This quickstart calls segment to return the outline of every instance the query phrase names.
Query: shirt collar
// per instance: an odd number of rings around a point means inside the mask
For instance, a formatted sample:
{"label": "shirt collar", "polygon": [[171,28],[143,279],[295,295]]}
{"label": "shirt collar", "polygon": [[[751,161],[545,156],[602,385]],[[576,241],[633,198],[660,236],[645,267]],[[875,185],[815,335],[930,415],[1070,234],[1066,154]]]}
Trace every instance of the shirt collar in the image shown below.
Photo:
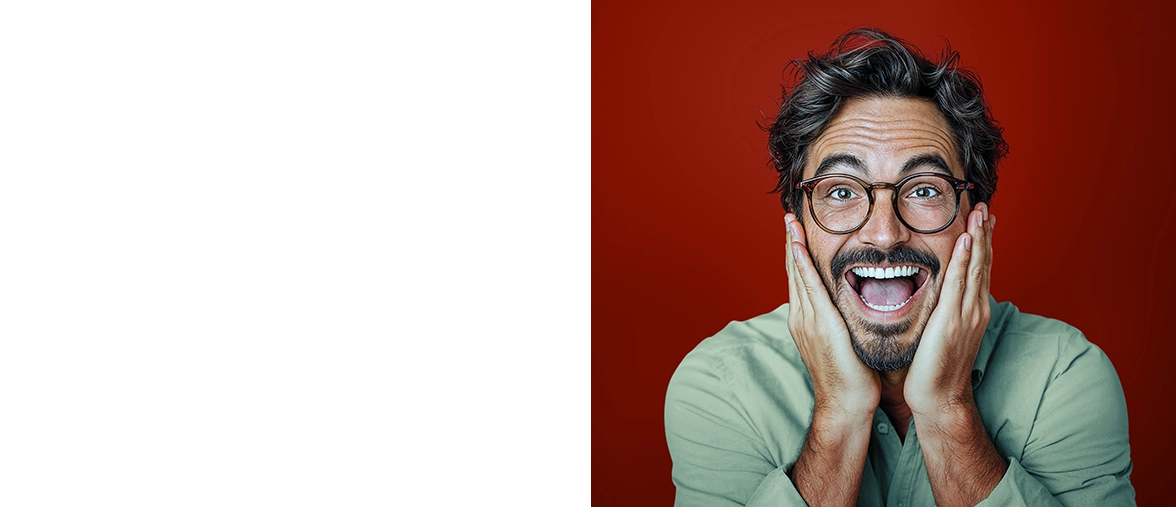
{"label": "shirt collar", "polygon": [[998,304],[990,294],[989,298],[990,310],[990,319],[975,360],[972,375],[973,390],[977,387],[982,380],[997,341],[1007,319],[1013,312],[1009,310],[1009,304]]}

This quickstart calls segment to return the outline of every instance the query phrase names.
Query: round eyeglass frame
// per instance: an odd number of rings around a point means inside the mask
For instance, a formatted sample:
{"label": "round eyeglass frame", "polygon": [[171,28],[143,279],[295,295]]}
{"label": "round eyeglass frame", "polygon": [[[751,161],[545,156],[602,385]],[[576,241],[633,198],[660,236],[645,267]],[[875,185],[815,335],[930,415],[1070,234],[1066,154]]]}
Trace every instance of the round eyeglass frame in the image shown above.
{"label": "round eyeglass frame", "polygon": [[[892,193],[892,205],[896,216],[901,223],[911,231],[922,234],[931,234],[939,232],[950,226],[958,215],[961,192],[975,187],[974,183],[959,179],[935,172],[920,172],[908,176],[895,183],[886,183],[882,182],[870,183],[848,174],[827,174],[801,181],[795,185],[795,189],[804,190],[808,198],[810,212],[815,223],[822,229],[831,234],[849,234],[855,232],[864,226],[872,215],[875,202],[874,189],[890,189]],[[930,230],[922,230],[911,226],[903,217],[898,205],[899,188],[912,179],[926,176],[932,176],[941,178],[950,182],[955,192],[955,207],[952,217],[941,227]],[[850,229],[843,231],[831,230],[820,222],[813,207],[812,193],[818,181],[832,177],[847,178],[853,180],[866,189],[869,205],[866,215],[859,224]]]}

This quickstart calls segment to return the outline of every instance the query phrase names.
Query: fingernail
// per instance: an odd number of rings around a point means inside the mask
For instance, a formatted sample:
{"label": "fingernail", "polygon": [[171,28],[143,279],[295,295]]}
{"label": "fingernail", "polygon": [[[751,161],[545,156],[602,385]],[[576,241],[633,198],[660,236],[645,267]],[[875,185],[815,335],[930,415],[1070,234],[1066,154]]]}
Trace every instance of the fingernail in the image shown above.
{"label": "fingernail", "polygon": [[991,230],[995,228],[996,218],[994,215],[991,217],[990,230]]}
{"label": "fingernail", "polygon": [[983,203],[983,212],[984,220],[988,220],[989,218],[989,209],[987,203]]}
{"label": "fingernail", "polygon": [[972,247],[972,243],[970,235],[969,236],[965,236],[964,241],[964,246],[966,251],[970,251]]}
{"label": "fingernail", "polygon": [[789,239],[790,240],[794,240],[795,236],[792,223],[788,223],[786,227]]}
{"label": "fingernail", "polygon": [[799,245],[794,243],[792,246],[793,251],[794,259],[800,257],[802,253]]}

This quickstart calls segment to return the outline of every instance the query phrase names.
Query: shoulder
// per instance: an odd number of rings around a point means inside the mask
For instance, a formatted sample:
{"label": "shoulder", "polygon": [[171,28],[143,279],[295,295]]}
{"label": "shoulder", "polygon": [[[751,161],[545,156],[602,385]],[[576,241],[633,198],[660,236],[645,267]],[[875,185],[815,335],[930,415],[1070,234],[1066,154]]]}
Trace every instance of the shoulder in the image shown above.
{"label": "shoulder", "polygon": [[807,385],[807,371],[787,328],[788,305],[784,304],[775,310],[745,321],[732,321],[716,334],[703,340],[683,358],[670,381],[671,392],[678,385],[707,386],[739,392],[755,387],[762,388],[764,383],[770,384],[785,381],[794,386],[796,381]]}
{"label": "shoulder", "polygon": [[1130,498],[1132,494],[1129,478],[1131,467],[1127,411],[1123,390],[1114,367],[1106,354],[1074,327],[1057,320],[1021,313],[1009,303],[1002,303],[1003,311],[997,326],[999,334],[986,374],[976,393],[985,424],[1001,453],[1014,458],[1052,493],[1071,500],[1079,498]]}
{"label": "shoulder", "polygon": [[716,334],[703,340],[683,358],[670,380],[665,399],[665,426],[669,448],[675,464],[693,459],[715,460],[714,450],[719,449],[763,457],[770,466],[764,471],[795,461],[811,418],[813,402],[811,379],[787,328],[788,305],[783,305],[772,312],[744,321],[731,322]]}
{"label": "shoulder", "polygon": [[997,331],[995,343],[982,380],[975,392],[977,401],[985,418],[985,424],[1006,453],[1029,461],[1022,464],[1041,467],[1031,459],[1036,450],[1075,435],[1084,435],[1093,428],[1100,428],[1100,439],[1110,442],[1101,449],[1114,449],[1116,454],[1126,448],[1126,405],[1121,385],[1114,367],[1105,353],[1078,329],[1058,320],[1022,313],[1010,303],[1001,303],[1001,311],[989,332]]}
{"label": "shoulder", "polygon": [[1033,372],[1037,375],[1047,375],[1044,379],[1047,383],[1076,368],[1092,373],[1101,370],[1114,375],[1113,367],[1108,357],[1098,346],[1088,340],[1080,330],[1062,321],[1041,316],[1020,312],[1018,308],[1008,301],[995,305],[1000,309],[999,316],[991,326],[990,333],[995,331],[996,339],[988,367],[998,371],[1011,370],[1020,374]]}

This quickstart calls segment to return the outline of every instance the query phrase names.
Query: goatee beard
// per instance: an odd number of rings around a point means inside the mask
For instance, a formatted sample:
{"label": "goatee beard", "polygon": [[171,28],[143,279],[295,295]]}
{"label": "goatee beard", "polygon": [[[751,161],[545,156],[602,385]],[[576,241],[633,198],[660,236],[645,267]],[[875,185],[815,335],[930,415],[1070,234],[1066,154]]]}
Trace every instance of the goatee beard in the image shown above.
{"label": "goatee beard", "polygon": [[907,368],[912,362],[926,324],[924,322],[916,335],[914,341],[903,348],[898,339],[907,332],[912,324],[910,320],[887,324],[879,324],[856,319],[855,325],[848,326],[852,346],[855,352],[865,365],[874,370],[889,372]]}
{"label": "goatee beard", "polygon": [[[902,346],[899,339],[911,329],[913,318],[899,322],[880,324],[854,317],[852,322],[845,316],[841,297],[858,297],[854,290],[836,282],[829,277],[841,277],[848,266],[854,263],[883,264],[917,264],[929,268],[931,279],[936,278],[941,265],[935,255],[901,245],[887,252],[874,248],[859,249],[840,252],[831,259],[829,270],[817,269],[833,302],[838,302],[835,306],[845,322],[849,332],[853,349],[864,364],[874,370],[889,372],[907,368],[912,362],[927,321],[920,323],[914,340],[906,347]],[[835,287],[849,290],[849,294],[834,293]]]}

